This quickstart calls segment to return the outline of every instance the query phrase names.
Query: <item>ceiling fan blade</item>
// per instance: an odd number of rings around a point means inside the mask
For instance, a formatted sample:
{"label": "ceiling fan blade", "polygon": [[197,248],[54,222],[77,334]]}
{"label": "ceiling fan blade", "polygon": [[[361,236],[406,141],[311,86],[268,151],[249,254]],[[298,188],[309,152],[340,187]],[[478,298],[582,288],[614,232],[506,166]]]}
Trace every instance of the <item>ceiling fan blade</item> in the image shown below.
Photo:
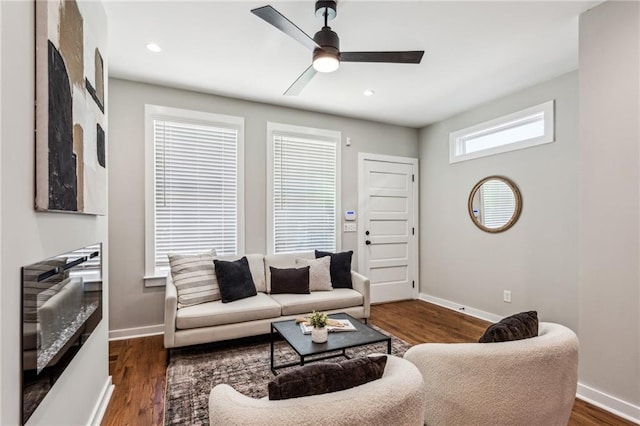
{"label": "ceiling fan blade", "polygon": [[309,82],[316,74],[317,72],[311,64],[297,79],[284,93],[284,95],[291,96],[295,96],[299,94]]}
{"label": "ceiling fan blade", "polygon": [[250,10],[254,14],[280,30],[300,43],[312,51],[316,48],[320,46],[310,37],[298,27],[289,20],[270,5],[269,5]]}
{"label": "ceiling fan blade", "polygon": [[419,64],[424,54],[424,51],[390,51],[386,52],[340,52],[340,62],[368,62],[391,63],[404,63]]}

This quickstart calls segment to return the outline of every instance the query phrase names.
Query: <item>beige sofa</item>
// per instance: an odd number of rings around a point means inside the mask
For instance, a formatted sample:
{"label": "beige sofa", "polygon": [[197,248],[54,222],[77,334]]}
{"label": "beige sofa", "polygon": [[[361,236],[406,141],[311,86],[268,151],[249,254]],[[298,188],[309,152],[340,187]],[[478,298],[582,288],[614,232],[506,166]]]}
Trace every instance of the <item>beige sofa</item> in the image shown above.
{"label": "beige sofa", "polygon": [[577,384],[578,350],[578,338],[572,330],[559,324],[540,322],[539,327],[539,336],[528,339],[498,343],[467,343],[451,344],[427,343],[414,346],[405,353],[404,358],[416,365],[424,377],[425,395],[425,425],[513,425],[566,426],[574,403]]}
{"label": "beige sofa", "polygon": [[[331,313],[344,312],[356,318],[367,319],[370,313],[370,280],[352,270],[351,274],[353,289],[336,288],[331,291],[316,291],[309,294],[270,294],[270,266],[278,268],[289,268],[297,266],[294,261],[298,258],[314,258],[314,253],[297,253],[272,255],[252,254],[246,255],[257,292],[255,296],[223,304],[220,300],[177,309],[177,290],[169,273],[167,277],[165,300],[164,343],[166,348],[171,348],[270,333],[270,322],[291,319],[314,310]],[[223,260],[236,260],[243,256],[218,257]]]}
{"label": "beige sofa", "polygon": [[254,399],[241,394],[228,385],[222,384],[215,386],[210,393],[209,402],[209,421],[211,425],[242,426],[260,426],[264,425],[295,426],[317,425],[330,426],[387,426],[391,425],[418,426],[423,424],[425,406],[423,381],[419,371],[412,363],[397,357],[388,355],[384,373],[380,379],[346,390],[318,395],[282,400]]}

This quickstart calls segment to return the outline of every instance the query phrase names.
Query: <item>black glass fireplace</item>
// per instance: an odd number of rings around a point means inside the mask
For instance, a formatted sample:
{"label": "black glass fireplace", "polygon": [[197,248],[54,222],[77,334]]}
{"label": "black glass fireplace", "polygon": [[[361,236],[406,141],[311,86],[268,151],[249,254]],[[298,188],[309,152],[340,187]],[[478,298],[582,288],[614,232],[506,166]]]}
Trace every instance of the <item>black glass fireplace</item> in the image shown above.
{"label": "black glass fireplace", "polygon": [[97,243],[26,266],[22,267],[22,370],[23,374],[22,387],[22,422],[26,422],[75,356],[86,342],[102,318],[102,284],[101,243]]}

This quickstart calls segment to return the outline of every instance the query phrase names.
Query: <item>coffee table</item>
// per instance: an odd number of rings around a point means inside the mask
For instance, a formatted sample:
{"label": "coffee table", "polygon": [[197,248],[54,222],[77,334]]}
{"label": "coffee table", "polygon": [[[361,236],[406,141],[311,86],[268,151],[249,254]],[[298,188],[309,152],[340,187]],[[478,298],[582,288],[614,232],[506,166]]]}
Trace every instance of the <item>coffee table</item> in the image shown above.
{"label": "coffee table", "polygon": [[[383,334],[345,313],[329,314],[329,318],[349,320],[355,327],[357,331],[330,332],[326,343],[313,343],[310,334],[304,335],[299,326],[294,320],[271,322],[270,364],[272,373],[277,376],[277,370],[287,367],[303,365],[307,362],[313,362],[341,356],[347,358],[346,349],[382,342],[387,342],[387,353],[391,355],[391,338]],[[278,365],[274,364],[274,338],[276,333],[281,335],[288,344],[299,355],[299,361]],[[317,357],[309,360],[308,357],[325,354],[340,351],[340,353]]]}

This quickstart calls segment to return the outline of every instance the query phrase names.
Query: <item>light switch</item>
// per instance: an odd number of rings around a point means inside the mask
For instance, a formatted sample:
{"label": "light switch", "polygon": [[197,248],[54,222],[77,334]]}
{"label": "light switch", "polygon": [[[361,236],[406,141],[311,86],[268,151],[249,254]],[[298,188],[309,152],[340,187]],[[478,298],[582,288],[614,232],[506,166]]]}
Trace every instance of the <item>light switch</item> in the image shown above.
{"label": "light switch", "polygon": [[357,232],[357,223],[351,222],[349,223],[344,223],[343,228],[344,232]]}

